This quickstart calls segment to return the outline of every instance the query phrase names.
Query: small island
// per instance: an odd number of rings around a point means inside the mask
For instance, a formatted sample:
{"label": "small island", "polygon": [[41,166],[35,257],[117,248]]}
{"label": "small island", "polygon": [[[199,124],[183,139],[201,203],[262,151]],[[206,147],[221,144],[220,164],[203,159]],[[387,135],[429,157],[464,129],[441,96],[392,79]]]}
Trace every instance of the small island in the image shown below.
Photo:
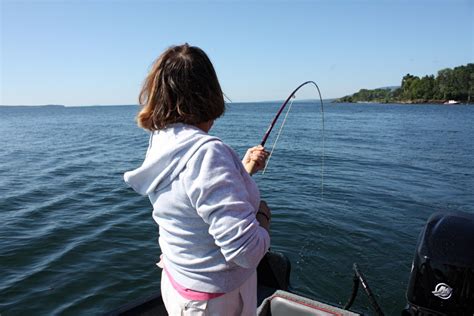
{"label": "small island", "polygon": [[405,75],[402,79],[400,87],[392,87],[380,88],[371,90],[367,89],[362,89],[357,93],[337,99],[332,102],[339,103],[391,103],[414,104],[434,103],[445,104],[470,103],[474,103],[474,62],[469,64],[452,68],[447,68],[439,71],[436,77],[433,75],[427,75],[421,78],[410,74]]}

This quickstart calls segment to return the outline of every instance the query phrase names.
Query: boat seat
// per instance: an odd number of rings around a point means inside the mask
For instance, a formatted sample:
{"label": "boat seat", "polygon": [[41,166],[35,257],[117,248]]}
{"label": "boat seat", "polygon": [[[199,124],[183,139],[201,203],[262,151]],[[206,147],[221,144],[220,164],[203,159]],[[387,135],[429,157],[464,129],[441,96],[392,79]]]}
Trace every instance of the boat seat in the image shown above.
{"label": "boat seat", "polygon": [[298,316],[309,315],[328,316],[338,315],[345,316],[354,316],[359,314],[355,313],[322,303],[302,296],[285,291],[281,290],[277,291],[271,296],[265,299],[257,310],[257,316],[289,316],[287,315]]}

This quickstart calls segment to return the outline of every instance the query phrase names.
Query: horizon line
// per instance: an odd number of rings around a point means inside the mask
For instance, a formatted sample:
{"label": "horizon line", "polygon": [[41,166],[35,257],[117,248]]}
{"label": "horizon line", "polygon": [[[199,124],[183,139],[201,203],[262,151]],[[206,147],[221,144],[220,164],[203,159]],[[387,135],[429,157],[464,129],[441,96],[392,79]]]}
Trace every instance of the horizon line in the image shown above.
{"label": "horizon line", "polygon": [[[118,106],[141,106],[138,104],[92,104],[76,105],[54,104],[28,104],[10,105],[12,104],[6,105],[0,104],[0,107],[92,107],[97,106],[95,107]],[[233,104],[237,104],[260,103],[281,103],[285,100],[263,100],[261,101],[244,101],[226,102],[225,105]],[[293,102],[312,102],[319,101],[319,99],[302,99]],[[339,98],[328,98],[323,100],[323,102],[337,99]]]}

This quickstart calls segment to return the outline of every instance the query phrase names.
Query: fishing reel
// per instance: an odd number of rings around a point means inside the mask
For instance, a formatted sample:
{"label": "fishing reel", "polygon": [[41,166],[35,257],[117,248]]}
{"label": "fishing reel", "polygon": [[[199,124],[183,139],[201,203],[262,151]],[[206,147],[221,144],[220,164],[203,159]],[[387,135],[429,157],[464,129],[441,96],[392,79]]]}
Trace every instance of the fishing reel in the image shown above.
{"label": "fishing reel", "polygon": [[411,273],[407,293],[408,307],[402,312],[403,316],[448,315],[474,315],[474,214],[457,212],[453,213],[436,213],[430,217],[419,238]]}

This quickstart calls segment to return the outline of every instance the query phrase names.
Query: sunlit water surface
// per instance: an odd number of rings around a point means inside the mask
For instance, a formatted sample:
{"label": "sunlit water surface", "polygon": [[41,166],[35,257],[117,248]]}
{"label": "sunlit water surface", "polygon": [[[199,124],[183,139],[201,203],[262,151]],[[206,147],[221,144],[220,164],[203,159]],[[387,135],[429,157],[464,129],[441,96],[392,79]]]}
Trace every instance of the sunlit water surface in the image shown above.
{"label": "sunlit water surface", "polygon": [[[271,229],[272,249],[285,253],[292,262],[292,290],[335,304],[343,304],[350,296],[353,262],[358,262],[386,315],[397,315],[405,304],[405,292],[417,238],[427,218],[435,211],[474,211],[474,107],[425,105],[410,106],[373,104],[369,105],[326,104],[324,171],[321,179],[322,152],[321,113],[317,104],[301,103],[293,106],[266,174],[254,176],[274,215]],[[157,228],[152,219],[149,201],[126,186],[122,179],[123,172],[137,167],[143,159],[148,137],[133,121],[137,106],[112,107],[44,108],[0,108],[0,210],[2,218],[0,226],[0,311],[1,315],[97,315],[154,292],[159,288],[160,272],[155,266],[160,250],[157,244]],[[248,147],[258,144],[279,104],[262,103],[258,104],[231,104],[224,117],[217,121],[211,133],[220,137],[242,155]],[[361,293],[356,300],[355,308],[370,313],[368,301]],[[277,129],[267,144],[272,145]]]}

